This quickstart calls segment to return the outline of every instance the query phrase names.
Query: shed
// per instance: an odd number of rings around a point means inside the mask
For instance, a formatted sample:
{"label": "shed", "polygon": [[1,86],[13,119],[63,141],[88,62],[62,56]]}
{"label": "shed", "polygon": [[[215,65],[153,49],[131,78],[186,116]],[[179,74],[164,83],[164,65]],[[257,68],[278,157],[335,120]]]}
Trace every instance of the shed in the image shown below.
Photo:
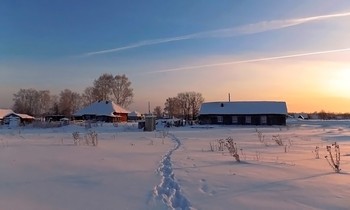
{"label": "shed", "polygon": [[6,115],[3,120],[5,124],[10,124],[10,123],[14,124],[14,119],[18,119],[18,123],[16,122],[18,124],[23,125],[28,124],[33,122],[35,118],[32,116],[25,114],[9,113],[11,114]]}
{"label": "shed", "polygon": [[141,120],[142,118],[142,114],[136,111],[131,111],[133,112],[128,113],[128,120]]}
{"label": "shed", "polygon": [[203,103],[201,106],[198,117],[201,124],[215,124],[238,125],[286,125],[287,111],[287,107],[286,102],[274,101],[237,101],[235,102],[211,102]]}
{"label": "shed", "polygon": [[123,122],[127,121],[127,118],[129,111],[116,104],[112,101],[104,100],[99,100],[80,110],[73,115],[75,119],[80,120],[93,120],[107,122]]}
{"label": "shed", "polygon": [[14,113],[13,110],[9,109],[0,109],[0,125],[4,123],[4,117],[8,115],[9,114]]}

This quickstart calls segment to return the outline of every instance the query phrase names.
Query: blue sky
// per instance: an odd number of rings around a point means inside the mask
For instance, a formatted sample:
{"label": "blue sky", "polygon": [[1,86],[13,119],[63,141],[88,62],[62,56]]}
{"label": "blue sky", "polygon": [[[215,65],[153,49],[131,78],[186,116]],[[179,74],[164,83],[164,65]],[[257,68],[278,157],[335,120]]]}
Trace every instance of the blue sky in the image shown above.
{"label": "blue sky", "polygon": [[[148,103],[163,106],[165,99],[184,91],[194,91],[201,92],[207,101],[227,100],[227,93],[231,93],[233,100],[286,100],[290,111],[318,111],[322,109],[332,111],[346,111],[350,104],[347,82],[341,79],[350,71],[349,57],[350,39],[350,2],[346,0],[330,1],[299,0],[191,1],[71,1],[62,0],[52,1],[37,0],[27,1],[3,0],[1,5],[0,34],[0,107],[10,107],[12,103],[12,95],[22,88],[48,89],[55,94],[66,88],[81,92],[103,73],[126,74],[131,81],[135,94],[135,102],[130,108],[146,112]],[[338,87],[330,92],[327,86],[331,84]],[[330,99],[338,101],[333,103],[323,103]],[[316,78],[309,83],[305,78]],[[260,61],[255,61],[261,58],[273,58]],[[272,59],[282,56],[287,58]],[[285,77],[283,84],[279,81]],[[305,53],[316,53],[311,55]]]}

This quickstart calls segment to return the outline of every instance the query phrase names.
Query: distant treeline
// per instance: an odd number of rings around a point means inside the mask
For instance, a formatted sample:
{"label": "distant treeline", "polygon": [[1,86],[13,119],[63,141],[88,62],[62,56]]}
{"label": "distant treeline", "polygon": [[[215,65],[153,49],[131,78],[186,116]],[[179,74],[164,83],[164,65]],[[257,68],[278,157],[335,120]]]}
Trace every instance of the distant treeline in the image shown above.
{"label": "distant treeline", "polygon": [[312,119],[330,120],[337,120],[350,119],[350,113],[343,113],[327,112],[322,110],[322,111],[310,113],[289,113],[289,115],[297,118]]}

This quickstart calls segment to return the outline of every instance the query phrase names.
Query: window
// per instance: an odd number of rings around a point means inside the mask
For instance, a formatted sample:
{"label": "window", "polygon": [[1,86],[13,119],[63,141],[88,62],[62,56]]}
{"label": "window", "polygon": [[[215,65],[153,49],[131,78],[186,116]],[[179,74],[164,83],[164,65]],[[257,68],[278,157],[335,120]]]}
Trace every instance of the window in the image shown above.
{"label": "window", "polygon": [[262,125],[267,124],[267,116],[261,116],[261,124],[264,124]]}
{"label": "window", "polygon": [[245,123],[247,124],[251,124],[251,116],[246,116],[245,119]]}
{"label": "window", "polygon": [[217,116],[217,122],[219,123],[223,123],[223,116]]}
{"label": "window", "polygon": [[232,124],[238,124],[238,117],[236,116],[232,116]]}

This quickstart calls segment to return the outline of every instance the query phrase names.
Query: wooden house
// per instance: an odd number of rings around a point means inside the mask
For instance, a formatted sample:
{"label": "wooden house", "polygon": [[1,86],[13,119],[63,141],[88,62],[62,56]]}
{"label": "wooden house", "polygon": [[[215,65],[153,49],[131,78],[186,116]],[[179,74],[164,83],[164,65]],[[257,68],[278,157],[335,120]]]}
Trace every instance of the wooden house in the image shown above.
{"label": "wooden house", "polygon": [[33,122],[35,118],[32,116],[26,114],[22,114],[14,113],[14,112],[5,116],[3,120],[4,124],[10,124],[10,122],[13,122],[13,124],[22,125],[24,125],[29,124]]}
{"label": "wooden house", "polygon": [[75,120],[89,120],[107,122],[126,122],[127,120],[129,111],[116,104],[112,101],[103,100],[99,100],[80,110],[73,115]]}
{"label": "wooden house", "polygon": [[237,125],[286,125],[287,111],[287,106],[285,102],[269,101],[240,101],[238,102],[211,102],[203,103],[201,106],[198,117],[201,124],[214,124]]}

